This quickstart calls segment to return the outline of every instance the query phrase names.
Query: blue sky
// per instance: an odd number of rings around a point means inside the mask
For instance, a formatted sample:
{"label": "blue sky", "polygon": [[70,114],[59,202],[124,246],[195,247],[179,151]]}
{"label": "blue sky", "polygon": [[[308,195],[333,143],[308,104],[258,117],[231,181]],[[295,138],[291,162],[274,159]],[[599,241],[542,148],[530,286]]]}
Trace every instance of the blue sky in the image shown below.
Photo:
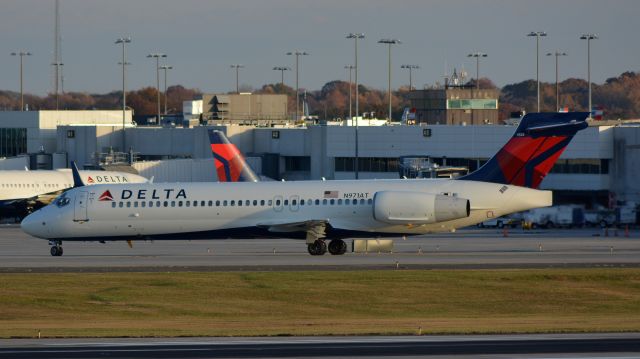
{"label": "blue sky", "polygon": [[[592,81],[601,82],[624,71],[640,71],[640,48],[638,24],[640,0],[595,0],[443,0],[431,1],[409,0],[235,0],[231,1],[193,0],[61,0],[62,54],[66,91],[105,92],[120,89],[120,49],[113,40],[126,34],[134,39],[129,48],[128,89],[155,85],[155,63],[145,57],[150,52],[167,53],[166,63],[175,67],[169,74],[169,83],[199,88],[205,92],[228,91],[235,89],[235,73],[229,65],[239,63],[245,66],[240,73],[240,83],[255,87],[280,81],[280,73],[272,70],[273,66],[294,66],[294,57],[284,55],[288,51],[299,49],[312,54],[301,59],[299,86],[317,90],[328,81],[348,78],[344,65],[353,63],[353,41],[344,38],[350,32],[364,32],[367,38],[360,41],[360,82],[381,89],[387,88],[387,47],[376,42],[382,38],[392,37],[404,41],[392,51],[393,88],[408,84],[408,73],[399,66],[403,64],[417,64],[422,68],[414,72],[414,87],[441,81],[445,68],[464,66],[470,76],[475,76],[475,62],[465,56],[470,52],[481,51],[489,55],[481,61],[480,72],[501,86],[535,77],[535,39],[524,36],[531,31],[546,31],[549,36],[541,40],[541,81],[554,81],[554,61],[546,53],[558,49],[568,53],[560,62],[560,77],[586,77],[586,42],[578,39],[583,32],[596,33],[601,38],[592,42]],[[25,60],[25,91],[41,95],[53,90],[52,71],[54,0],[3,0],[0,13],[0,89],[19,90],[18,59],[9,55],[13,50],[26,49],[35,54]],[[285,83],[292,85],[295,79],[293,70],[285,75]]]}

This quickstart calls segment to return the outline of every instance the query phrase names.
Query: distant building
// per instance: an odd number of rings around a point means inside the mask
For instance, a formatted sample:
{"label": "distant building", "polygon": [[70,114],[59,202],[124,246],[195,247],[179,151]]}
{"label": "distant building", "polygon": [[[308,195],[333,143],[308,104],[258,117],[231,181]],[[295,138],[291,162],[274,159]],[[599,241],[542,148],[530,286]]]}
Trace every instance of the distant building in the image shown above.
{"label": "distant building", "polygon": [[499,90],[495,89],[480,89],[458,86],[460,87],[447,87],[439,89],[429,89],[412,91],[410,95],[411,106],[415,109],[415,119],[416,123],[448,125],[472,125],[499,124],[498,119],[498,106]]}
{"label": "distant building", "polygon": [[202,112],[203,120],[211,120],[215,123],[258,124],[271,124],[284,123],[288,121],[287,95],[279,94],[261,94],[242,93],[238,94],[202,94]]}

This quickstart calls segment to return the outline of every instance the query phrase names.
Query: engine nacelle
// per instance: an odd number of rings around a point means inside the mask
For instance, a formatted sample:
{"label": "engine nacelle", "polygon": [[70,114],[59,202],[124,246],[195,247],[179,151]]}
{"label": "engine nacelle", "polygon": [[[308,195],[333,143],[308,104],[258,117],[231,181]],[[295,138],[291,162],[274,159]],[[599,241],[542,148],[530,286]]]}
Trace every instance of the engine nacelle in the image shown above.
{"label": "engine nacelle", "polygon": [[470,202],[466,199],[446,195],[404,191],[381,191],[374,194],[373,207],[373,214],[375,219],[379,221],[391,224],[428,224],[464,218],[470,216]]}

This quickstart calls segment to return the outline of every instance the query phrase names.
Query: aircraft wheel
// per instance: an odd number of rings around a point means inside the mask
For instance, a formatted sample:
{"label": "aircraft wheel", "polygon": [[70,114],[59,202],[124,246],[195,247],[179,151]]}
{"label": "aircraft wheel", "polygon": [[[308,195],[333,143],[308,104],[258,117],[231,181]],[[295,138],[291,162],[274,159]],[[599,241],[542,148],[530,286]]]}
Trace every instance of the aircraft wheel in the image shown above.
{"label": "aircraft wheel", "polygon": [[322,240],[317,240],[313,243],[308,245],[308,250],[309,254],[314,255],[323,255],[327,252],[327,247],[326,243]]}
{"label": "aircraft wheel", "polygon": [[62,256],[63,252],[63,248],[59,246],[52,246],[50,250],[50,252],[52,256]]}
{"label": "aircraft wheel", "polygon": [[329,243],[328,248],[329,253],[333,255],[341,255],[347,252],[347,245],[343,240],[339,239],[334,239]]}

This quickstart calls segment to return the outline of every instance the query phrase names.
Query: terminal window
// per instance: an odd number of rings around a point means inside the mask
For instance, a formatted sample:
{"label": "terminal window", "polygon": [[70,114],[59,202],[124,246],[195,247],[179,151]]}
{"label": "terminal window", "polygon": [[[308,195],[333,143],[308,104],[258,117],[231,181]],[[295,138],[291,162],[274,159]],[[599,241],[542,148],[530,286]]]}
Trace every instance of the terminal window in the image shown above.
{"label": "terminal window", "polygon": [[0,128],[0,156],[4,157],[8,157],[15,156],[19,154],[27,153],[27,128]]}

